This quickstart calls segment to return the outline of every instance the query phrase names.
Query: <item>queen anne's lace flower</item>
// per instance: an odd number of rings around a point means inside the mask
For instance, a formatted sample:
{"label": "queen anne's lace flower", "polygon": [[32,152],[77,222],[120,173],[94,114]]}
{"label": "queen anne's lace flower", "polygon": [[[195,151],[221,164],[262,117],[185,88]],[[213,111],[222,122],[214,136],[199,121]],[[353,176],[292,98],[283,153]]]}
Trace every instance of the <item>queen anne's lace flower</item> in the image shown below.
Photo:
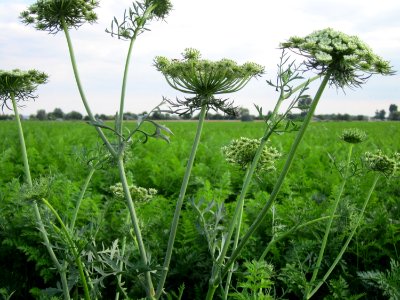
{"label": "queen anne's lace flower", "polygon": [[[150,201],[157,193],[157,190],[152,188],[147,189],[142,187],[139,187],[135,185],[129,185],[129,190],[133,201],[137,203],[146,203]],[[124,193],[123,188],[121,183],[118,183],[110,187],[111,192],[117,197],[120,198],[124,198]]]}
{"label": "queen anne's lace flower", "polygon": [[207,105],[212,108],[221,110],[225,112],[224,101],[212,97],[215,95],[232,93],[238,91],[244,87],[251,78],[259,76],[264,73],[264,68],[256,63],[248,62],[242,65],[239,65],[231,59],[223,59],[219,61],[213,61],[201,59],[200,51],[188,47],[182,54],[183,60],[174,59],[170,60],[165,57],[159,56],[155,58],[155,66],[165,77],[170,86],[181,92],[196,95],[195,97],[188,99],[185,105],[194,109],[200,108],[204,101],[208,101]]}
{"label": "queen anne's lace flower", "polygon": [[38,97],[34,95],[38,85],[46,83],[48,78],[47,74],[34,70],[24,71],[17,69],[10,71],[0,70],[0,102],[2,102],[2,108],[8,105],[6,101],[11,99],[12,96],[17,102],[35,98]]}
{"label": "queen anne's lace flower", "polygon": [[327,29],[316,31],[309,35],[303,38],[299,37],[291,37],[287,42],[281,43],[281,47],[299,51],[303,55],[309,60],[305,64],[311,69],[315,69],[323,73],[327,71],[331,71],[330,82],[341,88],[348,86],[360,86],[372,74],[376,74],[389,75],[393,73],[389,62],[374,54],[370,47],[363,42],[356,36],[350,36],[327,27]]}
{"label": "queen anne's lace flower", "polygon": [[[260,139],[251,139],[244,137],[242,137],[239,139],[232,140],[230,144],[222,148],[222,151],[226,159],[226,161],[232,164],[237,165],[243,170],[247,168],[252,162],[256,152],[260,145]],[[275,162],[281,155],[276,148],[270,147],[265,146],[260,157],[257,167],[257,172],[267,171],[271,171],[275,170]]]}
{"label": "queen anne's lace flower", "polygon": [[65,22],[66,27],[69,28],[73,27],[75,28],[79,27],[86,22],[93,23],[97,20],[97,16],[94,10],[99,5],[99,1],[93,0],[37,0],[35,3],[28,7],[28,9],[20,14],[23,23],[28,24],[34,24],[35,28],[39,30],[48,31],[51,33],[56,33],[63,30],[63,22]]}
{"label": "queen anne's lace flower", "polygon": [[343,130],[341,137],[342,140],[348,143],[356,144],[359,143],[363,142],[367,137],[366,133],[363,131],[359,129],[355,128],[351,128]]}
{"label": "queen anne's lace flower", "polygon": [[381,173],[388,177],[394,175],[400,168],[400,153],[395,153],[390,157],[384,154],[380,149],[372,153],[370,152],[365,152],[365,161],[368,168],[373,171]]}

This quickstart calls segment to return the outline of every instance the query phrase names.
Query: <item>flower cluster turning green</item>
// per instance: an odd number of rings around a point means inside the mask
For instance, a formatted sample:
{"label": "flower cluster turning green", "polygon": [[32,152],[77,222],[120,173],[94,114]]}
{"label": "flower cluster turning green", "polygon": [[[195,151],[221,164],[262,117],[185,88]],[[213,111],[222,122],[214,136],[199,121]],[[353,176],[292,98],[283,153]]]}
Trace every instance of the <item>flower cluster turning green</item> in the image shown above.
{"label": "flower cluster turning green", "polygon": [[51,33],[56,33],[63,30],[63,22],[65,22],[66,27],[69,28],[73,27],[76,28],[87,22],[92,23],[97,20],[97,16],[94,10],[99,4],[99,2],[95,0],[37,0],[37,2],[28,7],[28,9],[20,14],[23,23],[28,24],[33,24],[37,30],[48,31]]}
{"label": "flower cluster turning green", "polygon": [[[244,137],[242,137],[239,139],[232,140],[230,144],[224,147],[222,147],[222,151],[226,159],[226,161],[232,164],[237,165],[243,170],[247,168],[251,164],[256,153],[260,145],[260,139],[251,139]],[[276,148],[270,147],[265,146],[260,157],[257,167],[257,172],[266,171],[270,171],[275,170],[275,162],[281,155]]]}
{"label": "flower cluster turning green", "polygon": [[2,102],[2,108],[7,105],[6,101],[11,99],[13,96],[17,102],[20,101],[36,98],[37,97],[33,94],[36,90],[39,84],[45,84],[48,78],[47,74],[34,70],[22,71],[18,69],[13,69],[15,70],[9,71],[0,70],[0,102]]}
{"label": "flower cluster turning green", "polygon": [[342,134],[340,138],[345,142],[355,144],[363,142],[367,137],[366,133],[363,131],[359,129],[355,128],[351,128],[343,130]]}
{"label": "flower cluster turning green", "polygon": [[264,73],[264,68],[257,64],[250,62],[240,65],[233,61],[228,59],[223,59],[219,61],[202,60],[199,50],[189,48],[184,51],[182,60],[175,59],[169,60],[168,58],[159,56],[155,58],[155,66],[165,77],[167,81],[171,86],[179,91],[186,93],[209,97],[216,94],[221,94],[232,93],[237,91],[244,87],[251,78],[259,76]]}
{"label": "flower cluster turning green", "polygon": [[370,47],[363,42],[356,36],[350,36],[327,27],[327,29],[316,31],[305,37],[291,37],[287,42],[281,43],[281,47],[299,51],[300,53],[308,58],[307,66],[312,69],[316,69],[322,72],[330,71],[331,75],[330,79],[331,83],[341,88],[348,86],[359,86],[368,78],[370,74],[376,74],[389,75],[393,73],[389,62],[374,54]]}
{"label": "flower cluster turning green", "polygon": [[400,153],[395,153],[390,157],[384,154],[383,154],[381,150],[378,150],[373,153],[369,152],[365,152],[365,161],[368,168],[373,171],[379,172],[383,174],[388,177],[394,175],[400,168]]}
{"label": "flower cluster turning green", "polygon": [[[129,188],[130,193],[133,201],[137,203],[146,203],[150,201],[157,193],[157,190],[152,188],[147,189],[142,187],[139,187],[135,185],[130,185]],[[117,197],[120,198],[124,198],[124,193],[123,188],[121,183],[118,183],[110,187],[111,192]]]}

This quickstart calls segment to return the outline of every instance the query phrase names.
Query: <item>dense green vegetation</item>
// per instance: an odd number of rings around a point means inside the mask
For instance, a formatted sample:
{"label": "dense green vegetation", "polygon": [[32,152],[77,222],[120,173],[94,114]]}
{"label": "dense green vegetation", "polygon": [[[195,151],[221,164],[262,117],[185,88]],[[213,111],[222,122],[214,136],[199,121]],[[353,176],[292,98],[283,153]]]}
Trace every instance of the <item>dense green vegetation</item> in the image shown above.
{"label": "dense green vegetation", "polygon": [[[320,220],[305,226],[300,225],[325,216],[341,181],[340,171],[347,152],[345,143],[339,139],[342,130],[349,127],[362,129],[368,133],[368,140],[354,147],[354,175],[349,180],[336,215],[321,268],[327,270],[347,237],[372,181],[372,174],[361,170],[363,152],[381,149],[389,154],[400,150],[400,128],[397,122],[317,122],[311,124],[281,191],[266,220],[251,239],[240,259],[233,276],[231,298],[238,299],[257,289],[271,290],[271,295],[288,299],[302,298],[305,280],[309,280],[324,231],[324,221]],[[15,123],[10,121],[0,122],[0,264],[3,270],[0,275],[0,287],[14,294],[15,299],[41,298],[40,290],[47,289],[47,294],[57,294],[57,274],[39,237],[29,200],[45,197],[57,210],[64,221],[71,219],[73,208],[89,170],[83,167],[101,152],[101,143],[92,127],[80,122],[23,122],[26,143],[34,186],[34,195],[23,183],[23,168]],[[233,139],[241,137],[258,138],[263,134],[265,123],[245,122],[206,122],[185,200],[166,288],[170,299],[184,283],[183,299],[202,299],[205,294],[212,264],[202,224],[195,207],[202,211],[205,223],[218,234],[225,225],[224,214],[231,214],[243,180],[244,172],[226,163],[220,150]],[[400,191],[398,176],[387,180],[379,180],[363,219],[342,259],[316,297],[320,299],[357,299],[356,295],[368,299],[381,299],[399,296],[399,275],[396,266],[399,262],[400,240]],[[167,228],[171,220],[196,126],[194,122],[169,122],[168,126],[174,133],[169,144],[164,141],[151,139],[145,144],[135,143],[124,159],[129,183],[146,188],[154,188],[159,192],[150,202],[137,205],[144,242],[151,253],[150,265],[156,269],[161,265],[168,235]],[[113,194],[110,187],[119,182],[118,170],[104,162],[107,167],[97,169],[85,195],[77,221],[78,232],[85,262],[89,264],[93,249],[105,248],[101,258],[90,268],[97,277],[96,284],[115,287],[115,282],[109,273],[112,262],[107,254],[115,239],[123,238],[129,229],[125,224],[126,210],[124,202]],[[295,134],[286,133],[282,136],[272,136],[270,145],[275,147],[283,154],[275,172],[257,175],[253,181],[245,202],[244,229],[254,219],[272,189]],[[65,247],[54,227],[54,217],[41,206],[46,226],[55,247]],[[140,276],[142,266],[136,264],[138,252],[132,244],[129,249],[131,263],[126,266],[133,277]],[[129,295],[134,299],[144,297],[139,279],[126,282]],[[271,239],[275,239],[262,263],[256,261],[263,252]],[[215,216],[221,216],[221,221],[215,228],[211,227]],[[384,280],[364,279],[375,275]],[[257,282],[263,278],[269,278],[269,283]],[[102,297],[108,300],[106,288]],[[134,122],[125,125],[134,127]]]}

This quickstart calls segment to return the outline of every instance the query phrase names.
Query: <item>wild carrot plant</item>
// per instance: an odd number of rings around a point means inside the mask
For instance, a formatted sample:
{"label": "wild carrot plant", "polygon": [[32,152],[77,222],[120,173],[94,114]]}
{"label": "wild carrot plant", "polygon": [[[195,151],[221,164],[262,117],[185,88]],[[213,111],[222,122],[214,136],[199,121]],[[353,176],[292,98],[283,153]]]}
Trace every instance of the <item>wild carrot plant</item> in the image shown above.
{"label": "wild carrot plant", "polygon": [[[142,263],[146,266],[148,265],[148,254],[144,244],[134,204],[129,189],[124,166],[124,154],[126,149],[132,142],[132,137],[136,132],[149,137],[166,137],[160,131],[170,131],[166,128],[155,123],[156,130],[154,134],[149,134],[140,129],[143,122],[139,122],[137,128],[124,137],[123,133],[123,116],[127,82],[132,49],[138,35],[147,30],[147,23],[154,19],[165,19],[172,6],[168,0],[148,0],[141,2],[134,2],[120,22],[115,17],[111,24],[111,29],[107,30],[110,34],[126,40],[130,42],[126,60],[120,98],[120,108],[116,118],[116,124],[114,129],[107,126],[95,119],[84,91],[79,74],[71,39],[69,32],[70,28],[77,28],[86,22],[91,23],[95,22],[97,18],[94,9],[99,5],[98,1],[87,1],[83,0],[63,1],[54,0],[48,1],[40,0],[21,13],[21,18],[24,23],[34,25],[36,29],[49,32],[53,34],[63,31],[65,35],[75,78],[81,98],[92,125],[94,125],[100,137],[112,156],[119,171],[120,178],[134,231]],[[150,271],[145,271],[145,280],[146,294],[148,298],[153,298],[154,290]],[[112,144],[104,133],[103,129],[111,130],[115,135],[117,142]]]}
{"label": "wild carrot plant", "polygon": [[[127,159],[134,154],[137,143],[146,141],[150,138],[158,138],[169,142],[170,129],[144,117],[140,117],[135,127],[129,130],[124,124],[124,113],[129,71],[134,46],[139,35],[147,31],[150,21],[165,19],[172,7],[170,0],[145,0],[133,3],[120,20],[114,18],[106,32],[129,43],[125,62],[118,110],[114,127],[95,118],[80,78],[69,30],[97,21],[95,10],[100,1],[90,0],[38,0],[20,15],[23,23],[33,25],[36,29],[54,34],[64,32],[74,76],[83,105],[107,153],[102,152],[91,159],[87,175],[71,214],[65,216],[53,206],[50,199],[41,196],[32,198],[37,223],[52,262],[60,275],[64,299],[70,299],[72,289],[78,299],[82,292],[85,299],[102,297],[100,289],[105,280],[111,280],[116,288],[113,299],[131,297],[125,286],[126,279],[138,278],[144,289],[145,299],[159,299],[164,297],[167,277],[170,271],[175,242],[188,186],[201,138],[207,112],[214,110],[233,115],[238,111],[231,101],[218,97],[240,91],[251,79],[259,77],[264,73],[264,67],[250,61],[241,65],[229,59],[214,61],[202,59],[199,50],[188,48],[184,50],[182,59],[170,59],[161,56],[155,57],[154,64],[172,88],[189,96],[175,102],[164,99],[161,105],[168,103],[172,111],[178,114],[189,114],[200,111],[195,135],[176,202],[171,224],[168,228],[168,240],[162,264],[156,265],[151,261],[151,249],[148,249],[136,208],[146,205],[157,192],[153,189],[148,189],[135,185],[125,167]],[[311,298],[326,281],[346,250],[359,224],[379,178],[392,176],[400,169],[399,154],[387,156],[380,152],[366,153],[363,160],[365,166],[377,174],[347,239],[330,268],[320,280],[318,276],[337,209],[352,171],[351,167],[353,145],[364,140],[364,134],[356,130],[345,131],[341,139],[350,144],[340,187],[328,214],[293,227],[267,244],[263,253],[254,254],[257,260],[245,262],[248,272],[238,287],[244,290],[242,296],[239,291],[231,293],[232,277],[238,260],[258,227],[262,224],[279,194],[324,91],[329,84],[337,88],[360,87],[373,74],[389,75],[393,73],[388,62],[375,55],[369,47],[358,38],[328,28],[317,31],[303,38],[294,36],[280,45],[282,49],[276,80],[267,81],[278,93],[278,99],[272,113],[264,117],[261,107],[255,106],[266,124],[261,137],[254,139],[243,137],[233,140],[221,149],[227,162],[238,167],[245,175],[230,219],[224,217],[223,204],[212,202],[203,211],[199,202],[191,201],[205,234],[212,261],[206,299],[214,299],[217,288],[221,287],[220,297],[227,300],[230,295],[241,300],[245,296],[272,298],[274,266],[265,263],[264,258],[275,243],[302,228],[327,220],[321,247],[310,281],[305,284],[305,299]],[[85,194],[96,170],[104,167],[117,169],[119,180],[105,189],[116,199],[124,198],[126,209],[122,222],[130,225],[124,236],[101,250],[97,249],[96,233],[89,232],[89,237],[79,233],[77,222]],[[33,93],[38,85],[47,82],[47,75],[39,71],[0,71],[0,98],[3,108],[11,100],[17,123],[24,165],[25,179],[29,187],[33,188],[17,102],[35,97]],[[284,157],[285,161],[271,192],[246,231],[242,233],[245,203],[255,176],[276,171],[276,161]],[[271,142],[271,135],[297,132],[288,154],[281,154]],[[287,117],[293,109],[306,109],[307,113],[300,126]],[[51,243],[37,201],[45,205],[42,212],[50,212],[47,219],[58,248]],[[313,98],[308,95],[310,83],[322,79]],[[291,50],[305,59],[298,63],[291,60],[286,50]],[[129,261],[132,247],[138,252],[139,263]],[[213,228],[209,226],[207,216],[215,206]],[[148,130],[144,123],[151,124],[153,131]],[[178,297],[184,295],[182,285]]]}
{"label": "wild carrot plant", "polygon": [[[21,148],[21,155],[24,167],[25,181],[29,190],[34,188],[30,170],[27,152],[24,135],[18,108],[18,102],[36,98],[37,97],[34,93],[39,85],[47,83],[48,75],[42,72],[36,70],[22,71],[18,69],[10,71],[4,71],[0,70],[0,99],[2,102],[2,108],[9,107],[7,102],[11,100],[12,108],[14,112],[18,130],[19,140]],[[66,271],[64,266],[57,257],[49,240],[49,236],[43,222],[39,207],[37,203],[37,199],[30,199],[32,202],[37,223],[42,236],[43,242],[47,249],[54,265],[60,275],[65,299],[70,299]]]}
{"label": "wild carrot plant", "polygon": [[[234,243],[233,252],[225,262],[227,250],[230,245],[230,241],[234,227],[238,223],[243,204],[248,184],[250,180],[259,158],[256,154],[242,188],[242,195],[237,204],[235,213],[224,242],[224,247],[214,267],[210,281],[207,299],[212,299],[215,292],[221,281],[228,273],[230,267],[235,261],[251,236],[262,222],[276,198],[293,161],[297,150],[310,122],[324,90],[328,83],[343,89],[347,86],[358,87],[365,82],[371,74],[377,74],[388,75],[393,74],[389,63],[373,53],[371,49],[357,37],[344,34],[328,28],[323,30],[317,31],[303,38],[293,37],[280,45],[284,49],[290,49],[304,56],[305,60],[303,65],[307,71],[316,71],[322,77],[322,81],[311,103],[307,114],[292,145],[283,168],[268,200],[252,224],[239,243]],[[300,88],[304,89],[310,81],[309,80],[295,88],[291,87],[289,78],[298,79],[295,72],[285,73],[280,66],[278,74],[278,84],[284,82],[277,104],[278,110],[287,87],[289,96]],[[229,288],[229,278],[224,292],[226,296]],[[263,137],[264,140],[275,131],[271,130],[268,134]],[[260,145],[258,153],[262,151],[264,145]]]}
{"label": "wild carrot plant", "polygon": [[183,60],[172,61],[164,57],[156,57],[155,62],[156,67],[165,77],[169,85],[180,92],[191,94],[194,96],[171,105],[178,107],[177,111],[181,113],[191,112],[200,109],[200,113],[196,133],[182,183],[171,226],[169,239],[164,262],[163,269],[157,290],[156,297],[159,298],[162,294],[171,259],[179,218],[196,153],[200,141],[202,129],[206,114],[209,109],[220,110],[228,114],[235,114],[235,108],[225,99],[221,99],[215,98],[215,95],[235,93],[241,89],[254,77],[260,76],[264,70],[262,66],[250,62],[240,65],[233,61],[228,59],[224,59],[214,62],[207,60],[201,59],[200,52],[195,49],[187,48],[183,54]]}

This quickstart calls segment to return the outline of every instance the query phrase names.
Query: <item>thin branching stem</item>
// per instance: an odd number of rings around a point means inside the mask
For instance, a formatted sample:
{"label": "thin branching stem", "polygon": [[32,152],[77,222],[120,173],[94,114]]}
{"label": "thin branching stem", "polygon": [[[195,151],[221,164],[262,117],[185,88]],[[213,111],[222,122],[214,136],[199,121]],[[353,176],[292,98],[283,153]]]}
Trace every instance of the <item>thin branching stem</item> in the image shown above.
{"label": "thin branching stem", "polygon": [[129,68],[133,46],[136,40],[136,39],[138,32],[138,28],[137,28],[134,33],[129,45],[128,53],[127,53],[124,72],[121,91],[120,106],[118,118],[118,123],[117,121],[118,127],[116,129],[120,136],[120,144],[122,141],[122,135],[123,121],[124,109],[126,94],[126,89],[129,70]]}
{"label": "thin branching stem", "polygon": [[[117,162],[120,178],[128,208],[130,215],[133,228],[138,246],[139,253],[140,255],[141,261],[143,265],[148,266],[148,259],[147,254],[143,240],[135,208],[130,192],[126,175],[122,155]],[[154,299],[154,289],[152,281],[150,272],[146,270],[145,274],[146,292],[148,299]]]}
{"label": "thin branching stem", "polygon": [[[33,205],[35,217],[43,240],[51,259],[53,263],[60,275],[62,286],[64,298],[65,300],[69,300],[70,298],[68,283],[66,273],[66,269],[61,265],[54,252],[49,240],[48,235],[43,223],[38,205],[36,201],[33,201]],[[25,178],[26,182],[30,188],[33,188],[27,153],[23,130],[14,94],[12,93],[10,94],[16,121],[17,124],[22,156],[24,167]]]}
{"label": "thin branching stem", "polygon": [[370,189],[369,190],[366,198],[363,204],[361,211],[357,220],[352,230],[345,243],[342,247],[339,253],[329,269],[313,290],[307,295],[306,299],[310,299],[319,289],[326,281],[334,269],[341,259],[348,246],[352,239],[360,223],[368,203],[370,199],[378,181],[381,175],[377,174],[374,179]]}
{"label": "thin branching stem", "polygon": [[77,247],[70,234],[68,229],[60,216],[54,208],[47,200],[43,198],[42,200],[43,202],[50,210],[56,218],[59,223],[68,243],[76,262],[81,280],[84,292],[85,300],[91,300],[88,285],[80,255],[77,250]]}
{"label": "thin branching stem", "polygon": [[[92,112],[90,108],[82,86],[77,66],[75,56],[71,39],[69,33],[69,31],[64,19],[62,18],[61,20],[69,51],[69,53],[74,75],[81,99],[84,105],[86,111],[91,121],[94,122],[96,121]],[[117,156],[117,153],[106,137],[102,130],[98,126],[94,126],[99,135],[102,140],[111,154],[115,157]]]}
{"label": "thin branching stem", "polygon": [[[201,135],[204,122],[207,111],[207,105],[203,104],[201,108],[197,129],[194,141],[192,147],[191,151],[182,183],[173,218],[170,230],[170,234],[162,271],[160,279],[158,283],[156,294],[156,299],[158,299],[162,296],[163,289],[168,272],[172,254],[175,239],[179,221],[179,217],[185,196],[190,176],[194,162]],[[204,100],[207,102],[207,99]]]}
{"label": "thin branching stem", "polygon": [[70,230],[73,231],[75,226],[75,224],[79,211],[82,201],[90,182],[95,171],[96,170],[95,167],[92,167],[89,172],[89,173],[86,178],[83,186],[78,199],[75,206],[74,210],[73,215],[70,226]]}
{"label": "thin branching stem", "polygon": [[276,198],[283,184],[285,178],[290,168],[295,156],[295,154],[299,145],[302,140],[308,126],[311,121],[313,115],[324,90],[329,80],[331,73],[328,71],[325,75],[311,105],[309,110],[297,135],[292,145],[284,166],[271,194],[269,199],[239,243],[237,248],[233,252],[229,259],[223,267],[220,275],[215,273],[211,279],[210,278],[209,288],[206,299],[211,300],[218,286],[218,279],[224,277],[228,272],[230,267],[239,255],[251,236],[262,222]]}
{"label": "thin branching stem", "polygon": [[329,215],[330,217],[326,225],[325,231],[320,250],[319,254],[313,273],[312,277],[309,283],[309,288],[312,288],[313,284],[317,277],[325,251],[330,231],[335,213],[337,209],[339,203],[344,191],[345,186],[349,177],[350,167],[352,152],[354,144],[350,144],[346,161],[345,170],[344,176],[337,195],[333,204],[330,211]]}
{"label": "thin branching stem", "polygon": [[[274,245],[278,242],[287,237],[291,234],[300,229],[321,221],[325,220],[329,218],[329,216],[326,216],[311,220],[299,225],[297,225],[288,230],[277,237],[272,239],[268,244],[267,246],[261,255],[258,261],[262,261],[271,249],[273,245]],[[334,216],[337,217],[339,216]]]}

